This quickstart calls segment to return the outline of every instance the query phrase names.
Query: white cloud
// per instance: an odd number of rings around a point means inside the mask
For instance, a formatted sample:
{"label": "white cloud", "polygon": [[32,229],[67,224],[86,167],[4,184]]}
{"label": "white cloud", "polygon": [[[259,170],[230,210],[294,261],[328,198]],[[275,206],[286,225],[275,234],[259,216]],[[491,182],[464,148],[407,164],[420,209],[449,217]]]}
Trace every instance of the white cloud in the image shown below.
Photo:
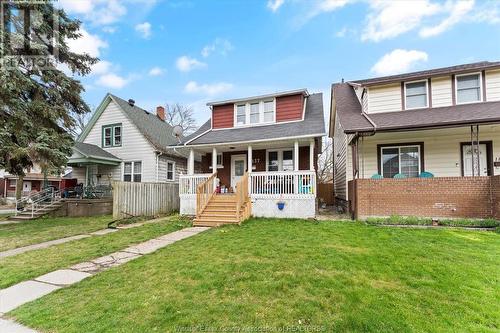
{"label": "white cloud", "polygon": [[108,73],[108,74],[103,75],[96,81],[98,85],[109,88],[112,88],[119,89],[123,87],[129,83],[129,79],[124,78],[116,74],[112,73]]}
{"label": "white cloud", "polygon": [[500,2],[496,1],[497,2],[488,2],[478,7],[476,11],[469,16],[469,19],[473,22],[483,22],[491,24],[500,24]]}
{"label": "white cloud", "polygon": [[474,5],[474,0],[467,1],[459,1],[454,3],[448,2],[446,4],[447,9],[450,13],[450,15],[438,24],[434,26],[430,27],[425,27],[420,30],[419,35],[422,37],[430,37],[438,35],[452,27],[454,25],[463,21],[466,15],[473,9]]}
{"label": "white cloud", "polygon": [[416,0],[412,1],[375,1],[370,3],[371,11],[367,17],[367,24],[362,35],[363,42],[368,40],[377,42],[385,39],[392,38],[411,30],[419,26],[423,18],[437,14],[441,10],[440,5],[431,3],[427,0]]}
{"label": "white cloud", "polygon": [[220,82],[211,84],[199,84],[194,81],[190,81],[185,85],[184,91],[188,93],[200,93],[211,96],[223,93],[232,89],[233,85],[229,83],[224,82]]}
{"label": "white cloud", "polygon": [[112,63],[108,61],[102,60],[92,66],[92,74],[95,75],[100,75],[108,73],[111,69],[112,67]]}
{"label": "white cloud", "polygon": [[295,18],[295,27],[299,28],[315,17],[321,14],[334,11],[339,9],[343,7],[354,0],[319,0],[317,1],[310,1],[305,4],[313,4],[307,10],[303,11],[300,15]]}
{"label": "white cloud", "polygon": [[69,48],[72,52],[81,54],[86,53],[93,57],[99,57],[101,53],[101,48],[107,48],[108,46],[107,42],[103,40],[97,35],[93,35],[88,32],[82,27],[81,27],[79,32],[81,33],[81,37],[77,39],[67,39],[66,41]]}
{"label": "white cloud", "polygon": [[181,71],[186,72],[190,71],[194,69],[206,67],[206,64],[194,58],[191,58],[187,56],[182,56],[177,59],[176,64],[177,69]]}
{"label": "white cloud", "polygon": [[159,76],[163,74],[164,73],[164,69],[163,69],[159,67],[155,67],[151,68],[148,74],[151,76]]}
{"label": "white cloud", "polygon": [[151,25],[149,22],[145,22],[143,23],[137,24],[134,29],[142,35],[142,38],[147,39],[151,36]]}
{"label": "white cloud", "polygon": [[284,3],[284,0],[268,0],[267,4],[267,8],[271,10],[272,12],[276,12]]}
{"label": "white cloud", "polygon": [[61,7],[68,13],[82,15],[87,20],[97,25],[108,25],[119,20],[127,13],[127,9],[120,0],[60,0],[57,4]]}
{"label": "white cloud", "polygon": [[383,56],[371,69],[371,71],[378,75],[390,75],[405,72],[411,69],[416,63],[421,62],[426,62],[428,59],[428,54],[422,51],[412,50],[396,49],[391,52]]}
{"label": "white cloud", "polygon": [[201,53],[203,57],[208,57],[211,53],[216,52],[217,52],[225,56],[229,51],[233,49],[233,47],[229,40],[221,38],[216,38],[214,42],[211,44],[207,45],[202,49]]}
{"label": "white cloud", "polygon": [[109,33],[112,34],[116,32],[117,28],[113,26],[106,26],[102,28],[103,32]]}

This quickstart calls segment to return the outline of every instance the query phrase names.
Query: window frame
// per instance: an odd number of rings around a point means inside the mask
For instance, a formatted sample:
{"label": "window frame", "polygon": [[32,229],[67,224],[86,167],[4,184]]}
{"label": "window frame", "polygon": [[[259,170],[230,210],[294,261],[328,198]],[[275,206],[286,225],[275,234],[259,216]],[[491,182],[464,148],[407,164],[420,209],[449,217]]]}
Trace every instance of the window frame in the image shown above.
{"label": "window frame", "polygon": [[[165,173],[166,177],[166,181],[170,182],[175,181],[175,179],[176,163],[174,161],[168,160],[166,162],[166,169]],[[169,164],[172,165],[172,177],[170,180],[168,176],[169,171],[168,168]]]}
{"label": "window frame", "polygon": [[[418,173],[419,175],[423,172],[425,172],[425,163],[424,146],[424,142],[403,142],[405,143],[382,144],[377,145],[377,164],[378,174],[383,176],[383,164],[382,151],[383,149],[398,148],[399,168],[398,173],[401,173],[401,154],[400,149],[406,147],[418,147],[419,159],[419,164],[418,162],[419,169]],[[392,179],[391,177],[386,179]]]}
{"label": "window frame", "polygon": [[[220,169],[224,168],[223,163],[223,153],[221,152],[222,153],[217,153],[217,159],[218,161],[220,155],[220,159],[221,163],[219,164],[217,160],[217,168]],[[210,162],[209,168],[210,170],[212,169],[211,158],[209,162]]]}
{"label": "window frame", "polygon": [[[133,161],[123,161],[122,172],[122,178],[121,176],[122,181],[127,182],[138,183],[142,182],[143,167],[142,169],[143,164],[141,160],[137,160]],[[139,173],[135,173],[135,163],[141,163],[141,172]],[[130,174],[129,173],[125,174],[125,164],[126,164],[129,163],[131,164],[131,170]],[[134,176],[136,175],[140,175],[141,177],[141,181],[138,182],[134,181]],[[129,175],[130,175],[130,181],[125,180],[125,175]]]}
{"label": "window frame", "polygon": [[[429,83],[427,79],[423,79],[425,80],[419,80],[404,82],[404,102],[405,110],[411,110],[428,108],[429,106]],[[407,84],[417,83],[421,83],[419,82],[425,82],[426,101],[426,105],[425,106],[415,107],[408,107],[407,98]]]}
{"label": "window frame", "polygon": [[[121,147],[123,142],[123,128],[122,123],[114,123],[116,124],[103,125],[102,128],[102,139],[101,146],[102,148],[106,148]],[[110,138],[111,144],[109,145],[105,145],[105,133],[106,129],[110,129],[111,136]],[[120,144],[116,144],[115,139],[115,130],[116,128],[120,128]]]}
{"label": "window frame", "polygon": [[[234,127],[250,127],[255,126],[272,124],[276,123],[276,115],[277,111],[276,106],[276,98],[266,98],[268,99],[254,100],[237,103],[234,103],[234,112],[233,117]],[[265,110],[264,106],[266,102],[272,102],[274,108],[273,113],[273,117],[272,121],[265,121],[265,115],[264,117]],[[251,105],[256,104],[258,103],[259,107],[259,121],[257,122],[251,123]],[[238,124],[238,106],[242,106],[245,105],[245,124]]]}
{"label": "window frame", "polygon": [[[470,73],[456,74],[454,80],[456,81],[454,82],[455,88],[454,86],[455,92],[454,90],[455,96],[455,104],[458,105],[470,104],[475,103],[479,103],[484,101],[483,96],[483,88],[484,90],[483,83],[482,72],[474,72]],[[471,76],[473,75],[478,75],[479,87],[479,100],[475,101],[465,102],[458,102],[458,90],[459,92],[458,85],[458,78],[460,77],[467,76]]]}
{"label": "window frame", "polygon": [[[286,151],[291,151],[292,153],[292,165],[293,167],[295,164],[295,155],[294,148],[292,147],[290,148],[270,149],[266,150],[266,172],[289,172],[283,170],[283,152]],[[278,160],[278,171],[269,171],[269,153],[271,153],[272,152],[277,152]],[[289,171],[294,171],[292,166],[293,169]]]}

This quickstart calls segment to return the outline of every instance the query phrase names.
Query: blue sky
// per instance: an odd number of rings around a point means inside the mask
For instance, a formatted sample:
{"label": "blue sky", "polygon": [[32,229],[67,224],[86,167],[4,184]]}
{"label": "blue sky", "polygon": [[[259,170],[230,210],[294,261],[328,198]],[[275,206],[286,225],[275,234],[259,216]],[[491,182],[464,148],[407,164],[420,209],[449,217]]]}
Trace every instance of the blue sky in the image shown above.
{"label": "blue sky", "polygon": [[343,79],[350,80],[485,60],[500,60],[500,2],[448,1],[442,2],[426,0],[403,1],[321,0],[243,0],[239,1],[127,0],[59,0],[70,16],[79,18],[83,22],[82,31],[84,38],[69,45],[73,50],[88,53],[101,59],[90,76],[81,79],[87,89],[83,96],[93,110],[108,91],[125,99],[134,98],[138,105],[152,111],[158,105],[177,102],[193,106],[199,125],[210,117],[205,102],[307,87],[310,92],[323,92],[326,112],[329,105],[330,85]]}

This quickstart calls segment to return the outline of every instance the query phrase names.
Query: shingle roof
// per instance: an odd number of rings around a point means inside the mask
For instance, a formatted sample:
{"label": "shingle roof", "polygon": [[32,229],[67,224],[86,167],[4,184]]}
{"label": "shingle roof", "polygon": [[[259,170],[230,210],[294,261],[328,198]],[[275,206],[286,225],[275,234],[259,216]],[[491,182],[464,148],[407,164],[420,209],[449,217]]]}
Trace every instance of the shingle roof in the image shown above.
{"label": "shingle roof", "polygon": [[[183,141],[189,145],[242,142],[248,141],[278,139],[288,137],[314,135],[321,136],[325,134],[322,93],[312,94],[308,97],[303,121],[280,123],[271,125],[240,128],[233,128],[216,130],[212,130],[204,134],[203,133],[210,129],[210,120],[205,123],[201,128]],[[196,138],[191,141],[188,140],[191,138]]]}
{"label": "shingle roof", "polygon": [[[371,120],[375,123],[377,131],[403,130],[406,129],[418,129],[486,123],[500,122],[500,101],[495,102],[484,102],[423,109],[392,112],[374,113],[368,115]],[[337,116],[345,133],[366,132],[370,132],[375,129],[366,118],[361,114],[361,106],[354,92],[353,87],[347,83],[334,85],[334,94]]]}
{"label": "shingle roof", "polygon": [[[114,95],[110,94],[110,96],[120,107],[126,114],[129,119],[138,129],[141,133],[155,148],[162,152],[170,153],[170,154],[174,153],[171,149],[167,149],[166,146],[176,145],[178,142],[177,138],[173,135],[173,127],[164,121],[160,120],[157,116],[135,105],[131,106],[128,102]],[[184,154],[180,154],[185,157]]]}
{"label": "shingle roof", "polygon": [[427,78],[431,76],[445,75],[458,74],[464,72],[475,70],[481,70],[491,68],[500,68],[500,61],[494,62],[483,61],[479,62],[459,65],[455,66],[445,67],[427,70],[414,72],[368,79],[349,81],[356,83],[364,85],[378,84],[396,82],[410,79],[414,79]]}
{"label": "shingle roof", "polygon": [[76,141],[74,145],[75,149],[77,150],[84,155],[90,157],[96,157],[108,159],[114,159],[120,161],[121,159],[97,146],[95,145]]}

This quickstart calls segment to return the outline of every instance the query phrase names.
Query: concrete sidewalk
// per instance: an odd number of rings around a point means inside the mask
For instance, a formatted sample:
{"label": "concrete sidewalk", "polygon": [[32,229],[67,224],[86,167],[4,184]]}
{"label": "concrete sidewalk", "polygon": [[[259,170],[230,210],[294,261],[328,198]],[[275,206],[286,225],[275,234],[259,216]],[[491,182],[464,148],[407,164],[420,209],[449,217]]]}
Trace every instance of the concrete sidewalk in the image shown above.
{"label": "concrete sidewalk", "polygon": [[[72,266],[68,269],[63,269],[45,274],[32,280],[22,282],[0,291],[0,317],[4,314],[24,304],[39,298],[56,290],[73,284],[112,267],[118,266],[186,238],[193,236],[211,228],[207,227],[190,227],[158,237],[111,254],[89,261],[80,263]],[[16,323],[11,320],[0,318],[0,332],[36,332],[32,330]]]}

